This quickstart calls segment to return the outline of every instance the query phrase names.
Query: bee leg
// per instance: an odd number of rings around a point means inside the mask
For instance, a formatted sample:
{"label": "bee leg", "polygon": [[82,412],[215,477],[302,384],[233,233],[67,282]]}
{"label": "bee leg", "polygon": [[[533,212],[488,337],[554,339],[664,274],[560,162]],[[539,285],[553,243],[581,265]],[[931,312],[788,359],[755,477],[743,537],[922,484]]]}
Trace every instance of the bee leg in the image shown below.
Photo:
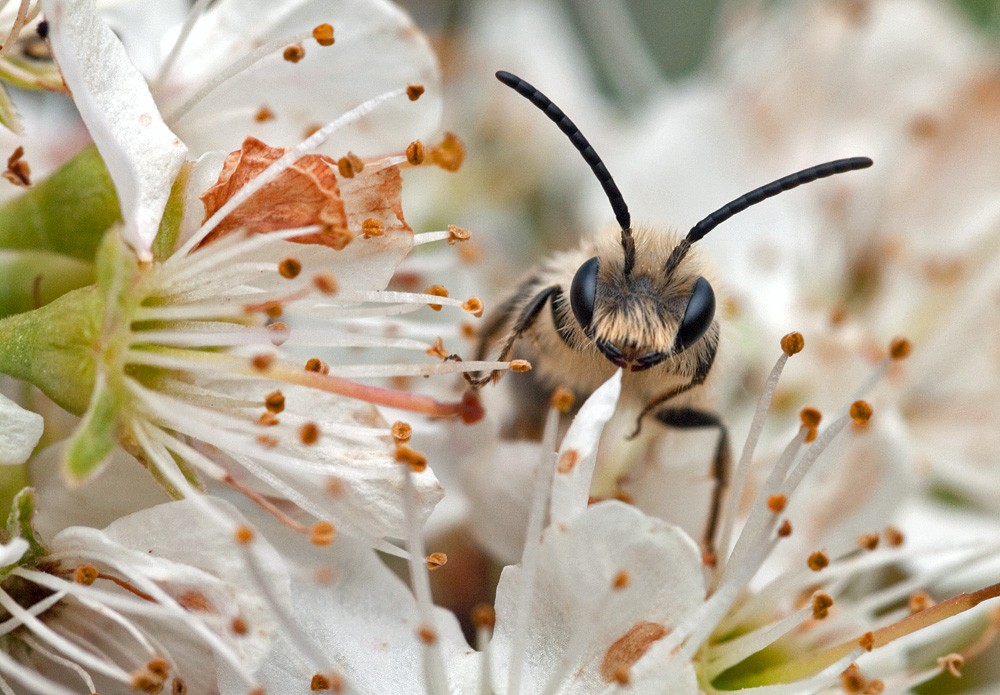
{"label": "bee leg", "polygon": [[728,430],[718,414],[690,407],[668,407],[656,412],[654,417],[664,425],[679,429],[691,429],[711,427],[718,428],[719,434],[712,462],[712,473],[714,482],[709,513],[703,539],[703,548],[706,560],[713,562],[716,556],[715,540],[722,502],[728,483],[731,461],[731,455],[728,436]]}
{"label": "bee leg", "polygon": [[[506,338],[497,360],[503,361],[507,360],[512,352],[515,342],[529,329],[534,325],[548,301],[555,296],[561,294],[561,286],[553,285],[543,290],[536,295],[524,306]],[[474,377],[466,374],[466,379],[472,388],[477,389],[489,382],[498,379],[503,370],[495,370],[484,377]],[[486,344],[481,343],[478,358],[482,359]]]}

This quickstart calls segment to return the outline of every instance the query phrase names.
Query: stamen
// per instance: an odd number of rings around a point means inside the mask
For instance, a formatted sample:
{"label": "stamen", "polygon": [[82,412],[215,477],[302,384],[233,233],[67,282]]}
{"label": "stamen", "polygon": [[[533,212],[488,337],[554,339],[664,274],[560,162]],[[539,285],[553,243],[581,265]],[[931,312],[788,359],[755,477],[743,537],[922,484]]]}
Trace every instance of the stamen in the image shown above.
{"label": "stamen", "polygon": [[494,609],[490,606],[483,604],[479,604],[473,608],[471,619],[476,631],[476,648],[481,654],[481,662],[479,695],[493,695],[492,678],[492,652],[491,637],[496,618]]}
{"label": "stamen", "polygon": [[[37,693],[44,693],[54,695],[78,695],[80,694],[46,678],[36,671],[23,665],[10,656],[4,651],[0,649],[0,672],[27,688]],[[13,695],[12,689],[7,691]]]}

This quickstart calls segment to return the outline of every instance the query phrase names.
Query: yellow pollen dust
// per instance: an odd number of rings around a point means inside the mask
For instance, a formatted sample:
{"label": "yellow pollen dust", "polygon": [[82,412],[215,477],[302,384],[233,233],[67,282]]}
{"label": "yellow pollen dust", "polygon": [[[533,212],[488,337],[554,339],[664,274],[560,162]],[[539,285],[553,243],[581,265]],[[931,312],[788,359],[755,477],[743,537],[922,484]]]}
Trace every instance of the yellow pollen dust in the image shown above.
{"label": "yellow pollen dust", "polygon": [[468,241],[471,237],[471,233],[470,231],[456,226],[452,224],[448,224],[449,237],[446,244],[453,245],[458,242]]}
{"label": "yellow pollen dust", "polygon": [[771,496],[767,500],[767,505],[768,509],[776,514],[784,510],[787,502],[787,497],[784,495],[776,494]]}
{"label": "yellow pollen dust", "polygon": [[786,518],[782,524],[777,531],[778,537],[784,538],[790,536],[792,532],[792,526]]}
{"label": "yellow pollen dust", "polygon": [[300,427],[298,432],[300,440],[305,445],[310,446],[314,444],[318,441],[320,434],[318,426],[315,423],[309,422],[304,424]]}
{"label": "yellow pollen dust", "polygon": [[531,370],[531,364],[526,360],[520,359],[516,359],[509,362],[509,367],[512,372],[519,373],[523,373]]}
{"label": "yellow pollen dust", "polygon": [[485,309],[485,305],[481,299],[477,297],[471,297],[462,304],[462,309],[467,312],[472,314],[477,318],[482,317]]}
{"label": "yellow pollen dust", "polygon": [[304,369],[307,371],[317,372],[325,375],[329,373],[329,365],[323,361],[317,358],[310,358],[305,365]]}
{"label": "yellow pollen dust", "polygon": [[425,90],[424,86],[420,84],[409,84],[406,90],[406,94],[410,101],[417,101],[424,92]]}
{"label": "yellow pollen dust", "polygon": [[374,218],[367,218],[362,225],[362,232],[365,239],[369,239],[373,237],[381,237],[385,232],[385,225],[381,220]]}
{"label": "yellow pollen dust", "polygon": [[574,405],[575,399],[574,393],[569,389],[565,387],[557,387],[552,394],[550,401],[551,406],[555,408],[562,413],[566,413],[570,411]]}
{"label": "yellow pollen dust", "polygon": [[471,620],[474,626],[478,629],[484,628],[491,629],[494,627],[496,618],[495,611],[491,605],[481,603],[474,606],[471,612]]}
{"label": "yellow pollen dust", "polygon": [[857,541],[858,546],[867,550],[871,551],[876,549],[879,543],[880,537],[878,533],[867,533],[858,536]]}
{"label": "yellow pollen dust", "polygon": [[251,358],[251,366],[258,371],[263,371],[269,369],[274,364],[275,360],[274,355],[268,354],[260,354]]}
{"label": "yellow pollen dust", "polygon": [[329,546],[334,542],[336,535],[336,530],[334,525],[330,522],[321,520],[314,523],[310,530],[310,541],[313,545],[323,547]]}
{"label": "yellow pollen dust", "polygon": [[410,466],[411,470],[418,473],[424,471],[427,466],[427,461],[426,457],[407,445],[403,444],[396,448],[395,453],[395,459],[396,461]]}
{"label": "yellow pollen dust", "polygon": [[235,539],[239,545],[246,545],[254,540],[254,531],[249,526],[241,525],[237,527],[235,534]]}
{"label": "yellow pollen dust", "polygon": [[446,554],[441,552],[435,552],[425,558],[427,568],[431,571],[438,569],[446,564],[448,559]]}
{"label": "yellow pollen dust", "polygon": [[305,57],[305,49],[300,43],[292,46],[287,47],[283,53],[284,60],[293,63],[297,63]]}
{"label": "yellow pollen dust", "polygon": [[425,354],[442,359],[445,359],[450,355],[443,345],[443,340],[439,335],[433,345],[425,351]]}
{"label": "yellow pollen dust", "polygon": [[285,398],[280,390],[277,390],[272,392],[265,397],[265,406],[269,412],[276,414],[280,413],[284,410],[285,404]]}
{"label": "yellow pollen dust", "polygon": [[801,333],[793,332],[782,337],[780,342],[782,350],[787,356],[791,356],[801,351],[804,347],[804,339]]}
{"label": "yellow pollen dust", "polygon": [[629,573],[624,570],[620,570],[615,576],[612,583],[613,589],[618,590],[624,589],[630,584],[631,578]]}
{"label": "yellow pollen dust", "polygon": [[[441,297],[448,297],[449,295],[448,291],[443,285],[433,285],[424,290],[424,294]],[[435,311],[441,311],[443,307],[441,304],[429,304],[428,306]]]}
{"label": "yellow pollen dust", "polygon": [[396,421],[391,428],[392,435],[396,442],[401,444],[409,441],[412,434],[412,428],[409,424],[402,421]]}
{"label": "yellow pollen dust", "polygon": [[408,163],[412,165],[417,166],[423,163],[425,156],[425,149],[423,143],[419,140],[415,140],[408,145],[406,149],[406,155]]}
{"label": "yellow pollen dust", "polygon": [[312,35],[319,45],[324,46],[330,46],[335,42],[334,35],[334,30],[333,26],[327,23],[317,25],[313,30]]}
{"label": "yellow pollen dust", "polygon": [[901,337],[895,337],[890,344],[890,355],[893,360],[900,360],[905,358],[911,353],[911,344],[908,339]]}
{"label": "yellow pollen dust", "polygon": [[337,282],[335,277],[329,273],[317,273],[313,278],[313,285],[318,291],[324,294],[331,295],[337,293]]}
{"label": "yellow pollen dust", "polygon": [[86,564],[80,564],[75,569],[73,575],[73,580],[75,583],[88,586],[93,584],[99,576],[99,573],[97,569],[94,565]]}
{"label": "yellow pollen dust", "polygon": [[829,560],[826,554],[820,550],[811,554],[808,559],[807,564],[810,570],[818,572],[829,565]]}
{"label": "yellow pollen dust", "polygon": [[278,271],[281,276],[287,279],[292,279],[298,276],[302,269],[301,262],[294,258],[288,257],[281,261],[278,266]]}

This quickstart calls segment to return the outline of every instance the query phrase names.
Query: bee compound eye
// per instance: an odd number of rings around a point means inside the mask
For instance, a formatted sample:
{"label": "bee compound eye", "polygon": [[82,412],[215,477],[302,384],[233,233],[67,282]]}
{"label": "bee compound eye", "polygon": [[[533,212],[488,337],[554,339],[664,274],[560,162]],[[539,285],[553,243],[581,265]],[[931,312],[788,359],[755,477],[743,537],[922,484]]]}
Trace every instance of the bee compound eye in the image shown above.
{"label": "bee compound eye", "polygon": [[676,335],[673,352],[678,353],[690,346],[703,336],[712,324],[715,312],[715,295],[710,283],[703,277],[699,277],[693,287],[681,322]]}
{"label": "bee compound eye", "polygon": [[570,302],[575,318],[583,329],[588,332],[592,321],[596,297],[597,281],[597,275],[599,268],[599,260],[596,256],[581,265],[574,276],[570,290]]}

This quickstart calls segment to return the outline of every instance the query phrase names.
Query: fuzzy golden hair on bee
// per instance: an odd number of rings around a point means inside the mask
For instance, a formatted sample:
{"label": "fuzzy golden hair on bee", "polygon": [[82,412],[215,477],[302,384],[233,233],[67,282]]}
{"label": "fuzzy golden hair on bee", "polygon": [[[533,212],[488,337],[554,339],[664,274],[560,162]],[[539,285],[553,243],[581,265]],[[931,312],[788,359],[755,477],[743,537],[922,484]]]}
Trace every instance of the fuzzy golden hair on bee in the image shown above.
{"label": "fuzzy golden hair on bee", "polygon": [[[717,516],[725,486],[729,457],[727,431],[719,415],[703,408],[699,393],[712,370],[719,344],[720,329],[712,283],[693,245],[719,225],[746,208],[814,180],[872,166],[872,160],[862,157],[840,159],[813,166],[778,179],[733,200],[698,222],[684,235],[644,227],[632,228],[630,213],[622,195],[602,160],[574,123],[544,94],[517,76],[502,71],[495,74],[500,81],[532,102],[564,132],[591,168],[611,204],[619,228],[545,260],[518,284],[516,291],[484,322],[476,358],[483,359],[496,342],[500,345],[498,360],[509,360],[516,347],[527,355],[535,368],[530,378],[551,390],[561,385],[576,390],[578,404],[618,369],[624,370],[621,399],[641,404],[633,438],[638,432],[648,414],[663,426],[675,428],[715,428],[720,432],[712,466],[716,483],[704,542],[706,553],[711,554]],[[471,386],[477,389],[499,378],[500,371],[485,376],[467,377]],[[535,400],[548,403],[546,393]]]}

